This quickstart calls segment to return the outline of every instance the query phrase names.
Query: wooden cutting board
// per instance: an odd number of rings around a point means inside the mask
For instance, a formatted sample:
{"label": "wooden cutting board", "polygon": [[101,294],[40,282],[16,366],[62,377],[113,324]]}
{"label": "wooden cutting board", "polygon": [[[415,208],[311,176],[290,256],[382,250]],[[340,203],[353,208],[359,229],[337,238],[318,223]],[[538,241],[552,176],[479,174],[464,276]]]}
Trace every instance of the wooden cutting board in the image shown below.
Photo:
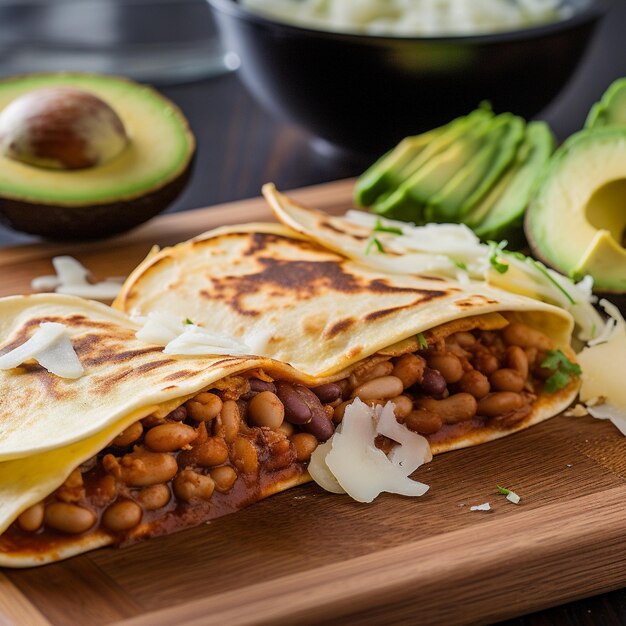
{"label": "wooden cutting board", "polygon": [[[385,494],[368,506],[325,492],[315,485],[305,485],[273,497],[247,509],[184,532],[120,550],[107,548],[42,568],[0,572],[0,624],[46,625],[105,624],[152,626],[175,624],[300,624],[326,622],[358,625],[396,623],[443,624],[489,623],[626,585],[626,440],[608,423],[591,419],[558,417],[513,436],[467,450],[445,454],[418,470],[416,477],[432,487],[425,497],[413,499]],[[51,272],[50,257],[59,254],[73,254],[100,278],[125,274],[143,258],[153,244],[171,244],[221,224],[270,218],[263,200],[255,199],[208,209],[164,216],[116,240],[82,244],[43,244],[0,250],[1,295],[28,292],[31,278]],[[351,181],[341,181],[292,193],[298,200],[336,213],[350,207]],[[496,484],[512,488],[523,498],[517,507],[496,492]],[[471,511],[470,506],[490,502],[490,512]]]}

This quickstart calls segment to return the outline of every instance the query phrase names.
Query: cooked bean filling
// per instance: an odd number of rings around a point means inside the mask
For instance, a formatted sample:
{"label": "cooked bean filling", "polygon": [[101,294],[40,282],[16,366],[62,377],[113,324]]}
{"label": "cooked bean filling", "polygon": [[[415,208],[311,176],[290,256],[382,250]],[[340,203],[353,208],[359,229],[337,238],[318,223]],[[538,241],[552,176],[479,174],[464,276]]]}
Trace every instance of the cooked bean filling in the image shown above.
{"label": "cooked bean filling", "polygon": [[[481,428],[510,428],[528,416],[546,378],[553,372],[540,366],[546,350],[553,347],[551,341],[536,330],[514,322],[500,331],[457,332],[423,350],[394,357],[378,355],[358,366],[348,378],[310,388],[293,382],[273,379],[262,371],[256,370],[218,382],[214,388],[198,394],[165,416],[151,415],[125,429],[103,451],[73,471],[63,485],[43,501],[25,510],[0,539],[0,548],[7,550],[40,542],[49,544],[65,537],[99,529],[113,536],[118,544],[129,544],[140,538],[168,533],[238,509],[272,492],[272,486],[301,476],[316,446],[331,437],[348,404],[356,397],[371,405],[393,401],[397,420],[435,443]],[[387,453],[394,443],[379,435],[375,444]]]}

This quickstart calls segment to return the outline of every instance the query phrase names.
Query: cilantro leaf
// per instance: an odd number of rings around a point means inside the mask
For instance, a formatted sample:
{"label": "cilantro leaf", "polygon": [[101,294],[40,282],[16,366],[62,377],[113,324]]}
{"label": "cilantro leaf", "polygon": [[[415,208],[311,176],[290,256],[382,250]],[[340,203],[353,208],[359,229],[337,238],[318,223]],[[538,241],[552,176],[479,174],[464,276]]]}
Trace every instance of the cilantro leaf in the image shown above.
{"label": "cilantro leaf", "polygon": [[498,260],[498,256],[504,251],[504,249],[508,244],[508,240],[503,240],[499,243],[489,241],[488,243],[491,249],[491,254],[489,260],[490,264],[498,273],[503,274],[507,272],[509,268],[509,265]]}
{"label": "cilantro leaf", "polygon": [[382,222],[380,218],[377,218],[374,228],[373,227],[373,232],[381,232],[394,234],[398,235],[402,235],[403,233],[402,229],[399,227],[385,226]]}
{"label": "cilantro leaf", "polygon": [[194,323],[191,319],[187,318],[184,320],[184,324],[187,325],[193,325]]}
{"label": "cilantro leaf", "polygon": [[381,253],[385,253],[384,248],[380,240],[375,237],[371,237],[368,242],[365,251],[365,255],[369,255],[373,246]]}
{"label": "cilantro leaf", "polygon": [[454,265],[458,268],[462,270],[467,271],[467,265],[462,261],[454,260]]}
{"label": "cilantro leaf", "polygon": [[428,343],[423,333],[418,333],[417,337],[419,343],[420,349],[428,349]]}
{"label": "cilantro leaf", "polygon": [[507,495],[512,492],[508,489],[497,485],[496,488],[499,493],[505,495]]}
{"label": "cilantro leaf", "polygon": [[580,376],[582,371],[579,365],[570,361],[564,353],[560,350],[548,350],[544,359],[540,366],[555,371],[546,379],[544,388],[548,393],[552,393],[567,386],[572,376]]}

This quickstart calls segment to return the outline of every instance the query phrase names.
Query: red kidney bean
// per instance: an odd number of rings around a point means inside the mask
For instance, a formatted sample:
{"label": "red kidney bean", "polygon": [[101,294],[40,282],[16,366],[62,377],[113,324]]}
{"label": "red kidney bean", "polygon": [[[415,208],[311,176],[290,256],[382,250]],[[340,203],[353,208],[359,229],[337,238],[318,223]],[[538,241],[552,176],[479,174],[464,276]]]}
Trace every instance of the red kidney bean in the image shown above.
{"label": "red kidney bean", "polygon": [[250,378],[249,381],[251,391],[255,392],[270,391],[274,394],[276,391],[276,385],[272,382],[266,381],[256,378]]}
{"label": "red kidney bean", "polygon": [[331,403],[341,397],[342,390],[340,386],[334,383],[327,383],[312,388],[311,390],[318,398],[321,402],[326,403]]}
{"label": "red kidney bean", "polygon": [[168,414],[166,418],[169,421],[175,421],[179,422],[185,420],[187,416],[187,409],[185,405],[181,405]]}
{"label": "red kidney bean", "polygon": [[[302,386],[296,385],[292,386],[291,384],[281,381],[277,381],[276,389],[276,393],[283,404],[285,408],[285,419],[291,423],[300,425],[309,422],[312,418],[312,412],[307,402],[305,402],[302,396],[296,389]],[[318,399],[311,391],[311,395]]]}
{"label": "red kidney bean", "polygon": [[314,412],[311,420],[307,423],[302,425],[301,428],[305,431],[315,436],[321,442],[327,441],[334,433],[334,426],[332,421],[327,418],[325,414],[321,415],[319,412]]}
{"label": "red kidney bean", "polygon": [[437,371],[426,366],[422,380],[419,384],[421,388],[426,394],[434,396],[440,396],[446,389],[447,385],[443,376]]}

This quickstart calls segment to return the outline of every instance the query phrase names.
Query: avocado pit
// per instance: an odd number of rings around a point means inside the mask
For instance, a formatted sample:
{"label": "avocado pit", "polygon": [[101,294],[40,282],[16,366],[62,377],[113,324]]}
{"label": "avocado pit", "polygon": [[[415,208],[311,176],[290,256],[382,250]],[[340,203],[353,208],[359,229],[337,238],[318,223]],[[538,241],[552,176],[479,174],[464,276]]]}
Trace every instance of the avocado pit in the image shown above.
{"label": "avocado pit", "polygon": [[93,167],[109,161],[119,155],[126,147],[129,140],[122,120],[108,103],[90,92],[77,88],[59,86],[39,89],[26,93],[13,101],[0,113],[0,147],[4,156],[36,167],[69,170]]}

